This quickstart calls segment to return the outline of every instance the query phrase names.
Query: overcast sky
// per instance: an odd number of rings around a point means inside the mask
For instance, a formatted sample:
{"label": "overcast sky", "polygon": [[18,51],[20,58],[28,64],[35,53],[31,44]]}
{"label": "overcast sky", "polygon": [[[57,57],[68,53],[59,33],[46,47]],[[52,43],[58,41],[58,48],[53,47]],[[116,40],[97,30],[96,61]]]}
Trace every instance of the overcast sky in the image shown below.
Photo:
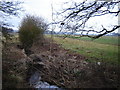
{"label": "overcast sky", "polygon": [[[38,16],[44,17],[43,18],[47,21],[51,22],[52,18],[52,13],[51,4],[54,6],[52,7],[56,9],[55,10],[60,8],[60,5],[64,2],[70,1],[71,0],[13,0],[15,1],[20,1],[24,2],[22,5],[22,6],[25,11],[21,13],[20,17],[19,18],[17,17],[13,17],[9,19],[9,22],[13,24],[15,27],[13,28],[17,29],[18,28],[23,17],[27,14]],[[12,0],[10,0],[12,1],[14,1]]]}
{"label": "overcast sky", "polygon": [[[13,24],[15,29],[18,29],[21,21],[23,17],[27,14],[40,16],[46,19],[46,21],[50,21],[49,22],[53,19],[51,18],[52,16],[51,3],[53,6],[53,10],[58,10],[62,8],[63,8],[62,3],[64,2],[68,2],[68,1],[70,2],[71,0],[16,0],[19,1],[23,1],[24,3],[22,4],[22,8],[23,7],[25,11],[21,13],[20,17],[18,18],[19,17],[10,18],[9,21],[12,25]],[[109,26],[114,25],[118,23],[118,17],[114,17],[110,15],[105,15],[107,16],[98,17],[91,19],[89,25],[96,25],[94,26],[98,27],[102,24],[106,25],[104,26]],[[83,1],[81,0],[73,0],[76,1]],[[12,1],[14,0],[10,0]]]}

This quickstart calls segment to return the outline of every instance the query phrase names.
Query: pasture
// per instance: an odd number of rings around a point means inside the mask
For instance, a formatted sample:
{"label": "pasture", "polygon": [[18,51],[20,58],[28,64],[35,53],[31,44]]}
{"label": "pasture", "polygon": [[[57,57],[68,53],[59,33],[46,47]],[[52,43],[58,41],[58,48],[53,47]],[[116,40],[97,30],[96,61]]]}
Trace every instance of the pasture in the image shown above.
{"label": "pasture", "polygon": [[97,39],[92,39],[88,37],[80,37],[76,35],[77,36],[67,36],[70,38],[83,40],[87,41],[91,41],[99,43],[103,44],[101,43],[105,44],[118,45],[120,45],[119,40],[120,37],[114,36],[104,36]]}
{"label": "pasture", "polygon": [[96,62],[100,61],[110,63],[119,63],[118,58],[118,48],[120,47],[118,41],[119,40],[118,37],[112,36],[105,36],[98,39],[92,40],[90,38],[86,37],[81,37],[81,38],[77,36],[69,36],[69,37],[64,39],[60,37],[54,37],[54,41],[59,44],[61,44],[63,48],[68,49],[69,49],[87,57],[88,57],[87,61],[91,62],[98,61]]}

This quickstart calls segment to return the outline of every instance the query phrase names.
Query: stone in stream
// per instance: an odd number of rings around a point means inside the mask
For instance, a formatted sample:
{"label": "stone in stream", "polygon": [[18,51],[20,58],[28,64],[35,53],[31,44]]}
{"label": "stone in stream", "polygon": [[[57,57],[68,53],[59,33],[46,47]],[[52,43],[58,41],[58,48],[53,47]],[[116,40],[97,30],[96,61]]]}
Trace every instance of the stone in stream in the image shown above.
{"label": "stone in stream", "polygon": [[40,89],[43,88],[49,88],[50,90],[54,90],[56,88],[60,90],[64,90],[62,89],[61,89],[58,87],[54,85],[50,85],[49,83],[41,81],[41,77],[39,72],[36,71],[30,78],[29,80],[30,84],[30,86],[34,86],[32,87]]}
{"label": "stone in stream", "polygon": [[57,86],[53,85],[51,85],[46,82],[39,81],[34,87],[37,88],[59,88]]}

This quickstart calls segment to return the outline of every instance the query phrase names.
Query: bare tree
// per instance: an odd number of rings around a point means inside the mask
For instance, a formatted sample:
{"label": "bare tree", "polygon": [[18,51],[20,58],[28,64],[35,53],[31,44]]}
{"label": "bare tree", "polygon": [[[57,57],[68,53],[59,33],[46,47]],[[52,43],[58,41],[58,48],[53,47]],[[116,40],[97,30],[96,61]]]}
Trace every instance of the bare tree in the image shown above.
{"label": "bare tree", "polygon": [[[116,17],[118,17],[118,15],[120,12],[120,8],[114,9],[119,6],[118,5],[120,2],[119,0],[117,2],[116,0],[107,2],[108,1],[100,1],[92,0],[94,1],[90,0],[91,1],[87,0],[83,0],[85,1],[79,3],[77,2],[72,2],[72,5],[68,8],[64,8],[61,12],[57,12],[57,19],[59,16],[61,20],[62,18],[62,20],[55,21],[54,25],[55,24],[59,24],[63,29],[64,27],[64,32],[66,29],[66,32],[70,32],[72,34],[78,32],[80,33],[80,36],[86,36],[92,38],[94,38],[95,39],[112,32],[118,29],[119,27],[120,29],[120,25],[116,24],[118,25],[111,26],[109,30],[108,29],[103,26],[105,25],[101,25],[101,29],[99,31],[94,29],[91,27],[87,27],[87,24],[90,19],[96,17],[98,17],[106,15],[112,15]],[[92,35],[89,33],[96,33],[96,35]],[[62,32],[62,29],[61,30]],[[83,34],[84,33],[86,34]]]}
{"label": "bare tree", "polygon": [[7,1],[1,0],[0,3],[0,31],[1,31],[3,36],[7,39],[9,35],[10,37],[8,30],[9,32],[8,26],[10,26],[9,22],[8,24],[7,21],[8,23],[7,19],[11,16],[18,16],[20,11],[22,11],[22,9],[20,5],[20,4],[24,2],[12,1]]}
{"label": "bare tree", "polygon": [[4,22],[8,20],[7,19],[5,19],[11,16],[18,16],[19,13],[22,9],[21,5],[20,7],[21,3],[22,3],[24,2],[12,1],[6,1],[2,0],[1,2],[0,0],[0,17],[1,21],[0,19],[0,24],[1,28],[3,26],[8,26],[10,25],[6,22]]}
{"label": "bare tree", "polygon": [[19,5],[23,2],[13,1],[15,2],[9,1],[0,1],[0,10],[5,16],[8,15],[18,15],[18,11],[22,9],[21,8]]}

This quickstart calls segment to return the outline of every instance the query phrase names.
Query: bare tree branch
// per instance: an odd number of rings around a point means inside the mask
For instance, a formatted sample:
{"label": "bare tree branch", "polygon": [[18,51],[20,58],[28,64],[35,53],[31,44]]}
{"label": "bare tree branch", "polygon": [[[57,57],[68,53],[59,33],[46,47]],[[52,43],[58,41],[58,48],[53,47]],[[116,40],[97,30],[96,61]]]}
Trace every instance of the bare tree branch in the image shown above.
{"label": "bare tree branch", "polygon": [[21,6],[20,5],[24,2],[14,1],[6,1],[2,0],[1,2],[0,0],[0,20],[1,18],[0,23],[1,25],[7,27],[5,26],[9,26],[9,24],[7,22],[7,18],[9,18],[11,16],[19,16],[20,11],[23,11]]}
{"label": "bare tree branch", "polygon": [[[77,3],[75,2],[73,6],[73,7],[68,8],[64,9],[61,13],[57,13],[58,16],[61,16],[62,20],[59,21],[59,20],[54,23],[55,24],[59,24],[60,26],[60,23],[64,22],[64,26],[61,26],[64,28],[63,33],[65,29],[66,30],[71,31],[71,33],[76,32],[81,32],[81,35],[79,36],[87,36],[91,38],[98,38],[102,36],[112,32],[118,29],[119,27],[120,29],[120,25],[116,25],[109,30],[108,30],[102,26],[102,29],[99,31],[91,30],[87,30],[83,29],[86,28],[86,24],[91,17],[103,16],[104,15],[111,14],[115,16],[119,16],[118,15],[120,12],[120,8],[117,9],[119,10],[114,10],[114,9],[118,4],[119,2],[120,4],[120,1],[112,1],[108,2],[104,1],[93,1],[89,2],[86,0],[85,1],[81,3]],[[99,33],[98,35],[94,36],[87,35],[91,32]],[[88,33],[85,35],[83,35],[84,32]],[[61,29],[60,31],[62,31]]]}
{"label": "bare tree branch", "polygon": [[4,1],[0,1],[0,11],[4,13],[4,15],[18,15],[18,13],[21,9],[21,7],[19,5],[23,2],[13,1],[15,2]]}

